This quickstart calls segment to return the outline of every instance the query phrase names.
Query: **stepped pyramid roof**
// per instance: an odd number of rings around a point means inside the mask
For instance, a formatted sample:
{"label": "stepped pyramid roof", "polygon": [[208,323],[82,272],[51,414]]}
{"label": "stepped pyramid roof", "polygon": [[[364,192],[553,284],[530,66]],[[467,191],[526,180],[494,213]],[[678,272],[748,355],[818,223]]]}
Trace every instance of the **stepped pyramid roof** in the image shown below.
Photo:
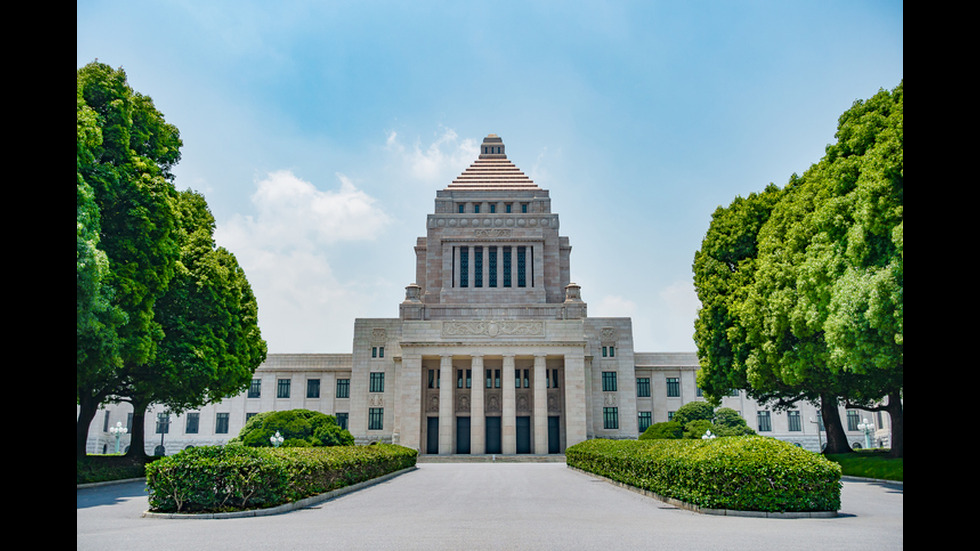
{"label": "stepped pyramid roof", "polygon": [[506,157],[504,146],[501,138],[494,134],[490,134],[484,139],[479,157],[455,179],[450,183],[447,189],[456,190],[541,190],[538,186]]}

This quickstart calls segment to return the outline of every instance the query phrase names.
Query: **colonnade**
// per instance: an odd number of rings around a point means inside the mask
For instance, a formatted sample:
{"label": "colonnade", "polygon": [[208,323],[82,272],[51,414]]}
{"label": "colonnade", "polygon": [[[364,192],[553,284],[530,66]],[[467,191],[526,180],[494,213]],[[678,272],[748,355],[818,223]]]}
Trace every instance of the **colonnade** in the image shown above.
{"label": "colonnade", "polygon": [[[457,453],[456,444],[461,435],[455,434],[457,417],[469,415],[469,454],[489,454],[487,441],[488,417],[500,417],[492,420],[499,425],[499,449],[493,452],[507,455],[518,453],[518,417],[530,417],[530,450],[523,451],[536,454],[549,454],[549,421],[548,392],[559,393],[561,412],[551,411],[551,417],[561,416],[558,438],[564,433],[564,447],[570,446],[585,439],[586,402],[585,397],[584,357],[581,352],[570,354],[564,350],[557,354],[553,351],[537,351],[519,354],[494,352],[485,354],[479,351],[456,351],[443,349],[435,353],[404,354],[402,368],[402,386],[399,431],[402,443],[431,454],[425,435],[437,427],[429,424],[432,412],[438,414],[438,455]],[[518,358],[534,358],[529,380],[530,410],[518,412],[518,395],[516,374]],[[422,357],[438,360],[438,401],[437,413],[426,407],[425,399],[428,375],[423,372]],[[473,384],[463,386],[469,397],[469,412],[457,409],[458,390],[455,373],[462,361],[468,364]],[[500,372],[500,383],[487,390],[484,376],[488,368],[486,357],[492,358],[491,373]],[[548,359],[561,356],[561,382],[549,374]],[[488,396],[496,402],[498,395],[500,402],[498,415],[487,415]],[[552,426],[551,439],[556,438]]]}

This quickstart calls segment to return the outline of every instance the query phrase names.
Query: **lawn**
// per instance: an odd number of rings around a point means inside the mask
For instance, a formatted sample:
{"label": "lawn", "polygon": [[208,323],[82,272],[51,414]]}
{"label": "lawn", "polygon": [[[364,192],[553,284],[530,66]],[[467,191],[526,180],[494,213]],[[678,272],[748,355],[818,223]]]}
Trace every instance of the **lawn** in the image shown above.
{"label": "lawn", "polygon": [[868,478],[903,481],[903,458],[891,458],[887,456],[888,450],[873,450],[842,454],[834,454],[826,455],[826,458],[842,465],[842,475]]}

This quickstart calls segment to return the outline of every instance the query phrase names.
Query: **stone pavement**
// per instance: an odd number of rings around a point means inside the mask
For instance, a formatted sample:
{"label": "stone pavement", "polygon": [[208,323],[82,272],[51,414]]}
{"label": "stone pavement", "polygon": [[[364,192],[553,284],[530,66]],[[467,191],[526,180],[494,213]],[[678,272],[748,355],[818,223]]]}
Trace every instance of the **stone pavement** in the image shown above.
{"label": "stone pavement", "polygon": [[279,515],[238,519],[165,519],[140,517],[147,508],[144,482],[77,490],[77,550],[119,550],[228,549],[456,550],[507,549],[614,550],[622,549],[773,550],[894,550],[903,548],[903,487],[873,482],[844,481],[840,515],[825,519],[770,519],[703,515],[683,510],[570,469],[563,463],[482,463],[420,463],[418,469],[381,483],[311,507]]}

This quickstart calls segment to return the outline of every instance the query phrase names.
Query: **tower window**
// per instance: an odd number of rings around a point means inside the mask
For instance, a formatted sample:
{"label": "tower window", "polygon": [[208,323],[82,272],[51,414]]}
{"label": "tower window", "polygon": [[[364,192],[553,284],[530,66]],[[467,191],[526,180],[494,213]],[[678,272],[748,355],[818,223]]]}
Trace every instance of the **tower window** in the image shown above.
{"label": "tower window", "polygon": [[518,287],[526,287],[526,247],[521,246],[517,248],[517,259],[518,283]]}
{"label": "tower window", "polygon": [[497,247],[488,247],[488,286],[492,288],[497,287]]}
{"label": "tower window", "polygon": [[469,248],[464,246],[465,247],[460,247],[460,287],[468,287],[468,280]]}
{"label": "tower window", "polygon": [[474,287],[478,288],[483,286],[483,247],[476,246],[478,247],[474,247]]}

